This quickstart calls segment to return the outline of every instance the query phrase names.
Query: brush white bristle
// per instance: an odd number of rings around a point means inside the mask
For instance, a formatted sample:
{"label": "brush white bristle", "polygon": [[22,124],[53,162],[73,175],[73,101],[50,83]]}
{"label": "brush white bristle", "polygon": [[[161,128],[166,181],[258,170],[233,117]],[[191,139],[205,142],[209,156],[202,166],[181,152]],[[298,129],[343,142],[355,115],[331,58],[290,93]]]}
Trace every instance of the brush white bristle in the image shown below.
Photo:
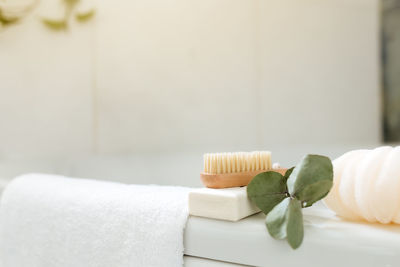
{"label": "brush white bristle", "polygon": [[214,174],[233,173],[251,171],[266,170],[271,169],[271,153],[268,151],[256,151],[252,152],[247,152],[225,153],[208,153],[204,155],[204,172],[207,173]]}

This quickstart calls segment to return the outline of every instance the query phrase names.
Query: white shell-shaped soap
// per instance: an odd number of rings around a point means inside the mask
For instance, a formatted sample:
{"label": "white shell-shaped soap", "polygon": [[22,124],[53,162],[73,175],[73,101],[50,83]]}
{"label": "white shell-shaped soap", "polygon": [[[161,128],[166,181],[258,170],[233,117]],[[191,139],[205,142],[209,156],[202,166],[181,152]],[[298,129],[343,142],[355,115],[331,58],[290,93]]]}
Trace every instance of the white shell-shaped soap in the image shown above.
{"label": "white shell-shaped soap", "polygon": [[334,184],[329,194],[324,200],[326,205],[340,216],[348,219],[357,220],[361,219],[371,222],[389,223],[392,222],[400,224],[400,146],[396,147],[385,146],[370,150],[359,150],[351,151],[345,154],[333,161],[334,173]]}

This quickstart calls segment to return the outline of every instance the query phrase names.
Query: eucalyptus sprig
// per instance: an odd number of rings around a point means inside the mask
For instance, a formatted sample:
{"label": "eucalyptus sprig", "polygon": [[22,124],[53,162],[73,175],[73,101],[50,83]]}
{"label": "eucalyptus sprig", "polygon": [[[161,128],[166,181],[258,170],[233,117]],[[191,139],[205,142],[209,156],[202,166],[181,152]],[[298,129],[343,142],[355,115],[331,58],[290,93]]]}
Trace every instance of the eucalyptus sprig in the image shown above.
{"label": "eucalyptus sprig", "polygon": [[261,210],[266,215],[266,226],[270,235],[276,239],[282,239],[286,238],[290,246],[294,249],[298,248],[302,243],[304,234],[302,208],[306,208],[323,198],[329,193],[333,183],[333,169],[331,161],[328,157],[317,155],[306,155],[297,166],[286,171],[285,175],[273,171],[269,171],[256,175],[252,180],[247,187],[247,193],[249,197]]}

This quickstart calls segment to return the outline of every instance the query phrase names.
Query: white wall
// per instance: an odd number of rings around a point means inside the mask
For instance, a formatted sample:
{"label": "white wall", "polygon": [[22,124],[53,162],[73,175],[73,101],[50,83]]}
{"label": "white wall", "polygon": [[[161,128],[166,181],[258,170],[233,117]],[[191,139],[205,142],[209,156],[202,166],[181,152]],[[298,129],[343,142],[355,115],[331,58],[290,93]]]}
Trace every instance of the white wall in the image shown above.
{"label": "white wall", "polygon": [[0,158],[19,157],[65,157],[95,153],[106,154],[135,153],[143,151],[201,151],[266,149],[280,145],[376,143],[380,141],[380,110],[378,46],[378,0],[155,0],[116,0],[98,2],[96,18],[87,24],[79,25],[73,24],[67,32],[53,32],[43,27],[34,13],[20,23],[6,28],[0,34]]}

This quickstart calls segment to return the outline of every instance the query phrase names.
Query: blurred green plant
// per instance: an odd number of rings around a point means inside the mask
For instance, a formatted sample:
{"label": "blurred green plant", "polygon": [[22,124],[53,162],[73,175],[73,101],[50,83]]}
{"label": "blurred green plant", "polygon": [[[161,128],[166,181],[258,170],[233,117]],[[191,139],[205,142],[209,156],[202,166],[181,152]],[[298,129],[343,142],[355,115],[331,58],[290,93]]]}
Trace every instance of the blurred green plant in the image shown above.
{"label": "blurred green plant", "polygon": [[27,0],[24,2],[18,2],[17,4],[11,1],[0,1],[0,29],[4,26],[12,24],[16,22],[21,18],[28,14],[36,5],[38,1],[39,0]]}
{"label": "blurred green plant", "polygon": [[4,15],[3,14],[2,10],[0,8],[0,27],[2,27],[4,25],[6,25],[14,22],[18,19],[14,18],[8,18]]}
{"label": "blurred green plant", "polygon": [[[41,17],[42,23],[52,30],[63,30],[67,29],[70,22],[74,17],[77,22],[85,22],[91,19],[95,14],[95,8],[92,7],[84,9],[77,7],[85,0],[61,0],[60,4],[62,4],[64,9],[64,13],[61,18],[57,18]],[[0,29],[4,26],[6,26],[17,22],[24,17],[35,7],[39,0],[33,0],[31,1],[27,1],[27,3],[20,6],[15,6],[0,5]]]}
{"label": "blurred green plant", "polygon": [[77,9],[78,4],[82,1],[80,0],[62,0],[63,3],[65,7],[64,16],[60,19],[53,19],[42,17],[41,19],[44,24],[45,25],[49,28],[55,30],[64,30],[68,28],[69,23],[73,16],[74,18],[75,16],[76,21],[81,22],[85,22],[92,18],[95,14],[95,9],[93,8],[81,11]]}

